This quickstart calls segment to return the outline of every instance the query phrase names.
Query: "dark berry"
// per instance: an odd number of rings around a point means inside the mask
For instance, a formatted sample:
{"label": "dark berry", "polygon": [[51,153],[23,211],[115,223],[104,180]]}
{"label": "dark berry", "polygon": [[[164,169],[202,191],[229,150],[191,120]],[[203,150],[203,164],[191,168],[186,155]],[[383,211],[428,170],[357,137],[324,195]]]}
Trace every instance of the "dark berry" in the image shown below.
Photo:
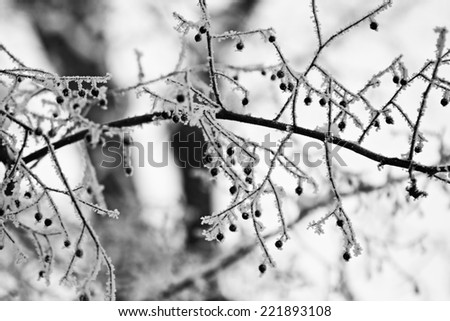
{"label": "dark berry", "polygon": [[340,101],[339,105],[345,108],[347,106],[347,102],[345,100],[341,100],[343,101]]}
{"label": "dark berry", "polygon": [[271,43],[275,42],[276,38],[274,35],[270,35],[268,39],[270,43],[271,41]]}
{"label": "dark berry", "polygon": [[244,46],[243,41],[242,43],[241,41],[236,44],[236,49],[240,51],[243,50]]}
{"label": "dark berry", "polygon": [[106,106],[106,100],[104,99],[100,99],[99,101],[99,105],[102,106]]}
{"label": "dark berry", "polygon": [[99,94],[99,90],[97,88],[93,88],[91,91],[91,95],[94,97],[97,97]]}
{"label": "dark berry", "polygon": [[172,120],[174,123],[178,123],[180,120],[179,116],[177,115],[173,115]]}
{"label": "dark berry", "polygon": [[397,84],[401,81],[400,80],[399,76],[395,75],[394,75],[392,79],[392,81],[396,84]]}
{"label": "dark berry", "polygon": [[5,212],[4,209],[0,208],[0,217],[4,216]]}
{"label": "dark berry", "polygon": [[376,30],[378,29],[378,23],[374,21],[373,20],[370,24],[370,29],[377,31]]}
{"label": "dark berry", "polygon": [[300,196],[303,192],[303,189],[300,185],[295,188],[295,193]]}
{"label": "dark berry", "polygon": [[347,252],[345,252],[342,257],[344,257],[342,258],[346,261],[349,261],[351,257],[351,255]]}
{"label": "dark berry", "polygon": [[44,133],[43,132],[42,128],[38,127],[37,127],[34,132],[36,134],[34,135],[40,136]]}
{"label": "dark berry", "polygon": [[216,236],[216,238],[218,241],[222,241],[224,239],[224,235],[223,234],[219,232]]}
{"label": "dark berry", "polygon": [[237,229],[236,225],[232,224],[229,226],[229,229],[231,232],[235,232]]}
{"label": "dark berry", "polygon": [[343,227],[344,223],[344,221],[340,219],[339,218],[336,222],[336,225],[340,227]]}
{"label": "dark berry", "polygon": [[130,146],[132,142],[132,140],[130,136],[129,135],[125,135],[123,141],[124,145],[126,146]]}
{"label": "dark berry", "polygon": [[418,189],[415,183],[413,183],[405,189],[407,190],[407,191],[409,195],[415,199],[416,199],[422,196],[427,196],[427,193]]}
{"label": "dark berry", "polygon": [[201,26],[199,29],[200,34],[203,34],[207,32],[207,30],[206,26]]}
{"label": "dark berry", "polygon": [[51,219],[48,218],[44,220],[44,225],[47,227],[51,226],[52,224],[53,223]]}
{"label": "dark berry", "polygon": [[78,103],[76,103],[73,105],[73,109],[76,110],[80,107]]}
{"label": "dark berry", "polygon": [[285,83],[281,83],[279,86],[279,88],[283,91],[285,91],[287,89],[287,85]]}
{"label": "dark berry", "polygon": [[249,214],[245,212],[243,214],[242,212],[242,217],[244,220],[248,220],[249,218]]}
{"label": "dark berry", "polygon": [[43,216],[40,212],[36,212],[34,216],[35,220],[38,222],[40,222],[42,220]]}
{"label": "dark berry", "polygon": [[84,293],[82,294],[80,294],[78,299],[80,300],[78,301],[90,301],[90,299],[88,295]]}
{"label": "dark berry", "polygon": [[277,77],[276,76],[275,74],[272,74],[270,78],[272,81],[275,81]]}
{"label": "dark berry", "polygon": [[237,191],[237,187],[234,185],[230,187],[229,191],[233,196]]}
{"label": "dark berry", "polygon": [[260,210],[256,210],[254,214],[256,218],[257,217],[260,217],[262,213],[261,212]]}
{"label": "dark berry", "polygon": [[253,179],[250,177],[246,177],[245,180],[246,183],[251,184],[253,183]]}
{"label": "dark berry", "polygon": [[325,106],[327,104],[327,100],[323,97],[319,100],[319,104],[322,106]]}
{"label": "dark berry", "polygon": [[244,168],[244,172],[246,175],[250,175],[252,171],[252,168],[249,166],[248,166]]}
{"label": "dark berry", "polygon": [[341,121],[340,123],[339,121],[338,128],[342,131],[345,129],[346,125],[347,124],[343,121]]}
{"label": "dark berry", "polygon": [[449,101],[447,98],[442,98],[440,102],[441,105],[445,107],[446,106],[448,105]]}
{"label": "dark berry", "polygon": [[305,105],[309,106],[310,105],[312,101],[311,97],[307,96],[308,97],[305,97],[304,101]]}
{"label": "dark berry", "polygon": [[279,249],[282,248],[283,244],[284,243],[280,240],[277,240],[275,243],[275,247]]}
{"label": "dark berry", "polygon": [[45,274],[45,271],[41,271],[43,270],[39,271],[39,275],[38,273],[39,277],[40,278],[44,278]]}
{"label": "dark berry", "polygon": [[394,124],[394,121],[392,117],[390,116],[386,116],[385,120],[387,124]]}
{"label": "dark berry", "polygon": [[258,268],[258,269],[260,272],[261,273],[265,273],[265,272],[267,268],[265,264],[260,264]]}
{"label": "dark berry", "polygon": [[81,89],[80,91],[79,89],[78,95],[81,97],[85,97],[86,93],[85,90]]}
{"label": "dark berry", "polygon": [[197,42],[200,42],[202,39],[201,33],[200,35],[199,33],[194,36],[194,40]]}
{"label": "dark berry", "polygon": [[131,176],[133,172],[133,168],[131,167],[126,167],[125,169],[125,173],[127,176]]}
{"label": "dark berry", "polygon": [[380,124],[378,120],[375,120],[374,125],[374,127],[379,128],[380,128]]}
{"label": "dark berry", "polygon": [[75,256],[79,258],[83,257],[83,250],[78,248],[75,252]]}
{"label": "dark berry", "polygon": [[50,263],[51,259],[50,255],[46,255],[44,258],[44,262],[49,263]]}
{"label": "dark berry", "polygon": [[88,186],[86,190],[86,192],[90,195],[91,195],[93,191],[91,186]]}
{"label": "dark berry", "polygon": [[85,141],[89,144],[91,144],[93,139],[92,135],[89,133],[88,132],[85,136]]}
{"label": "dark berry", "polygon": [[23,79],[21,77],[17,77],[17,82],[20,82],[18,83],[22,82]]}
{"label": "dark berry", "polygon": [[168,119],[172,116],[171,115],[169,112],[165,111],[161,113],[161,117],[164,119]]}
{"label": "dark berry", "polygon": [[63,96],[66,96],[66,98],[69,94],[69,89],[68,88],[64,88],[62,91]]}
{"label": "dark berry", "polygon": [[68,248],[68,246],[69,248],[71,244],[70,240],[65,240],[64,243],[64,247]]}
{"label": "dark berry", "polygon": [[401,87],[402,86],[406,86],[407,84],[407,80],[403,78],[400,80]]}
{"label": "dark berry", "polygon": [[56,135],[57,134],[55,129],[53,128],[48,132],[48,136],[51,138],[54,138]]}
{"label": "dark berry", "polygon": [[294,84],[290,82],[289,82],[287,86],[287,89],[292,92],[294,88]]}
{"label": "dark berry", "polygon": [[15,186],[15,183],[13,181],[9,181],[6,185],[5,191],[4,192],[5,196],[12,196]]}
{"label": "dark berry", "polygon": [[214,177],[218,175],[218,169],[217,168],[213,168],[210,170],[210,174]]}
{"label": "dark berry", "polygon": [[232,156],[234,154],[234,150],[233,147],[228,147],[226,152],[228,156]]}
{"label": "dark berry", "polygon": [[414,151],[417,153],[421,153],[422,151],[422,147],[420,145],[416,145],[418,146],[415,146]]}
{"label": "dark berry", "polygon": [[204,158],[204,163],[207,164],[211,162],[212,160],[212,156],[210,154],[206,154]]}
{"label": "dark berry", "polygon": [[187,114],[183,113],[180,118],[182,122],[187,122],[188,121],[188,117]]}
{"label": "dark berry", "polygon": [[261,75],[264,76],[266,75],[266,71],[265,70],[261,70]]}
{"label": "dark berry", "polygon": [[64,98],[61,96],[57,96],[56,101],[58,104],[62,104],[64,102]]}
{"label": "dark berry", "polygon": [[176,99],[178,103],[183,103],[185,100],[185,96],[182,94],[178,94],[176,97]]}
{"label": "dark berry", "polygon": [[248,105],[249,101],[247,97],[244,97],[242,100],[242,105],[244,106]]}
{"label": "dark berry", "polygon": [[281,79],[281,77],[282,79],[285,75],[283,71],[284,70],[279,70],[278,72],[277,70],[276,76]]}

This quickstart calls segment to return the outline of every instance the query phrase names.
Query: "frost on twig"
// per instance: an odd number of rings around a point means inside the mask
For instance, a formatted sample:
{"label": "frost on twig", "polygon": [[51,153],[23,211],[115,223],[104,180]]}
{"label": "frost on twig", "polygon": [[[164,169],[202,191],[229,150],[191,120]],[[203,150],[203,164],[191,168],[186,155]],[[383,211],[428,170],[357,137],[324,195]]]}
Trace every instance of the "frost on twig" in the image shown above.
{"label": "frost on twig", "polygon": [[[0,44],[0,53],[8,58],[10,65],[0,69],[0,84],[4,89],[0,98],[0,160],[6,169],[0,188],[0,249],[11,245],[18,254],[21,263],[28,254],[21,247],[14,232],[20,230],[32,238],[35,252],[39,258],[38,278],[48,281],[56,263],[55,249],[62,247],[66,254],[64,264],[63,283],[75,286],[80,296],[86,297],[90,287],[104,268],[108,277],[105,290],[107,299],[114,299],[114,266],[90,220],[91,213],[121,220],[117,210],[107,208],[93,165],[87,156],[86,148],[101,145],[106,137],[119,136],[122,144],[126,175],[133,175],[130,147],[133,138],[125,130],[145,124],[169,122],[200,128],[206,141],[202,162],[207,171],[207,181],[225,181],[230,200],[226,207],[214,213],[208,213],[202,218],[206,240],[225,243],[229,233],[237,232],[244,223],[253,231],[254,242],[263,255],[257,270],[261,273],[276,265],[271,252],[282,247],[290,240],[288,199],[301,204],[306,198],[308,182],[316,192],[319,187],[332,201],[332,209],[319,219],[312,220],[307,227],[322,235],[329,220],[335,221],[342,235],[342,259],[346,261],[362,252],[352,221],[353,215],[343,203],[344,187],[340,180],[341,170],[331,159],[332,146],[338,146],[375,162],[380,168],[390,166],[408,170],[409,183],[406,187],[407,194],[415,199],[428,195],[417,176],[422,174],[448,185],[450,181],[445,175],[450,172],[449,160],[443,157],[438,164],[426,165],[418,163],[415,156],[427,147],[427,134],[420,126],[426,111],[428,98],[436,91],[440,96],[440,103],[444,108],[449,103],[450,81],[438,73],[439,69],[450,64],[450,50],[446,49],[446,28],[437,28],[436,56],[416,71],[409,70],[400,56],[394,58],[356,90],[351,89],[321,63],[321,57],[336,39],[365,24],[370,33],[382,28],[376,17],[391,5],[392,1],[384,1],[365,14],[325,37],[322,31],[319,4],[311,0],[311,12],[317,48],[304,70],[297,70],[282,47],[275,29],[267,27],[241,31],[226,30],[217,35],[205,0],[199,0],[200,19],[192,21],[174,12],[175,28],[181,39],[180,52],[173,70],[155,78],[147,79],[141,51],[135,51],[138,69],[137,82],[125,88],[112,90],[114,94],[132,93],[140,98],[149,100],[149,108],[138,115],[103,124],[96,123],[86,116],[92,108],[108,109],[108,75],[97,77],[74,76],[68,77],[29,67]],[[369,149],[364,145],[369,134],[374,136],[403,122],[410,137],[407,152],[399,157],[390,157]],[[295,134],[319,141],[323,147],[321,168],[325,169],[326,181],[321,182],[314,167],[298,163],[287,150]],[[250,38],[263,44],[275,56],[274,63],[243,65],[219,62],[214,49],[220,46],[232,46],[236,54],[246,55]],[[243,78],[243,73],[263,77],[282,98],[269,118],[259,117],[255,106],[258,98]],[[70,184],[57,153],[57,149],[79,142],[83,163],[83,174],[78,186]],[[269,146],[249,139],[227,124],[228,121],[259,127],[278,135],[273,145]],[[418,79],[426,84],[416,115],[403,104],[400,98]],[[51,174],[58,178],[63,188],[50,187],[37,173],[36,168],[47,154],[53,165]],[[327,116],[319,123],[309,127],[302,123],[302,115],[314,107]],[[195,66],[188,63],[189,49],[195,45],[204,48],[205,58]],[[374,102],[371,93],[379,90],[386,77],[391,88],[387,100]],[[265,222],[275,217],[277,226],[274,245],[269,244]],[[72,212],[61,211],[55,199],[55,194],[66,198],[72,206]],[[290,189],[278,181],[278,175],[286,175],[294,187]],[[263,206],[266,199],[272,200],[273,210]],[[29,106],[37,101],[42,108],[35,110]],[[80,273],[78,267],[82,264],[89,266]],[[202,80],[202,73],[208,74],[207,81]],[[88,250],[93,260],[87,260]],[[159,90],[161,83],[166,90]]]}

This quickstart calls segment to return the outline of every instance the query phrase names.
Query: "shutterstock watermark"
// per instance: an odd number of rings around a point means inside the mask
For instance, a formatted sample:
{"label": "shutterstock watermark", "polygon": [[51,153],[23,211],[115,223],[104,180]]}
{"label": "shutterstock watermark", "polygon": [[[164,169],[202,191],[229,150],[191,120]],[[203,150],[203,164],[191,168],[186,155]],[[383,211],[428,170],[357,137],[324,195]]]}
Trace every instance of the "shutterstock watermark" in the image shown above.
{"label": "shutterstock watermark", "polygon": [[[125,134],[123,140],[111,140],[104,143],[101,148],[103,159],[100,165],[105,168],[126,167],[125,157],[131,154],[134,159],[133,165],[141,167],[150,166],[158,168],[173,165],[182,168],[202,168],[206,164],[213,164],[225,158],[230,159],[244,167],[249,163],[256,165],[261,161],[269,167],[279,145],[278,141],[271,138],[270,134],[265,135],[263,140],[256,149],[257,153],[253,153],[255,144],[245,142],[238,145],[231,143],[225,146],[220,143],[205,142],[194,132],[182,138],[179,132],[173,135],[171,141],[151,142],[144,143],[132,141],[130,135]],[[307,167],[317,167],[322,165],[324,161],[323,153],[324,145],[319,142],[308,142],[296,147],[292,141],[286,141],[279,154],[284,154],[290,161],[286,166],[296,166],[303,165]],[[329,149],[330,157],[341,166],[348,166],[339,154],[340,146],[333,145]]]}

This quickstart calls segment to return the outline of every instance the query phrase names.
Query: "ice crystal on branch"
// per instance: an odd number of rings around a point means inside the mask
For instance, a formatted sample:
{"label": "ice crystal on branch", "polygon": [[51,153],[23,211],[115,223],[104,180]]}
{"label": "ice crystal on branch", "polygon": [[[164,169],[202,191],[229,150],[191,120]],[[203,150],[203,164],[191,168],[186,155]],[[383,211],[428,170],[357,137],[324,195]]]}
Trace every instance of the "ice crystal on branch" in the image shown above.
{"label": "ice crystal on branch", "polygon": [[[105,108],[106,92],[106,84],[110,76],[98,77],[85,77],[79,76],[67,77],[28,67],[0,45],[0,54],[6,54],[11,58],[12,64],[0,70],[1,85],[8,89],[6,95],[2,96],[0,112],[2,128],[0,138],[1,146],[9,157],[0,159],[6,167],[6,172],[1,185],[0,207],[4,213],[0,219],[3,233],[7,236],[8,242],[2,240],[4,245],[17,247],[18,258],[17,263],[23,262],[26,255],[16,237],[22,233],[28,234],[34,242],[35,249],[43,265],[38,275],[49,283],[54,251],[56,236],[64,235],[67,240],[74,238],[73,234],[81,233],[78,240],[86,233],[94,247],[102,249],[100,241],[91,227],[87,217],[87,209],[115,217],[118,213],[91,203],[78,193],[80,187],[70,187],[54,150],[53,139],[61,141],[68,140],[74,130],[90,134],[90,143],[95,144],[108,129],[90,121],[83,116],[88,108]],[[31,146],[36,146],[51,156],[54,174],[62,180],[65,190],[60,190],[46,184],[35,172],[34,166],[27,157]],[[77,228],[68,228],[70,219],[61,213],[54,199],[54,193],[65,194],[76,209],[80,224]],[[98,186],[92,167],[86,167],[85,181],[94,182],[93,186]],[[36,113],[31,106],[31,101],[42,101],[42,108]],[[65,261],[68,277],[72,268],[72,260]],[[97,198],[104,205],[98,189],[96,189]],[[30,217],[37,223],[33,226],[29,224]],[[104,259],[100,255],[95,265]],[[86,205],[86,210],[82,210],[80,204]],[[38,161],[45,153],[34,159]]]}

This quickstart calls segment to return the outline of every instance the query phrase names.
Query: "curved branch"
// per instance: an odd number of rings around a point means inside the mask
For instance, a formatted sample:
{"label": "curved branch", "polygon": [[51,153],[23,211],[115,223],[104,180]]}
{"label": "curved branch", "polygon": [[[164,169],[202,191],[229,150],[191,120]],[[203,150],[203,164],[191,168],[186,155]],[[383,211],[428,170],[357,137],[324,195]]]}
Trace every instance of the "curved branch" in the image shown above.
{"label": "curved branch", "polygon": [[[400,168],[408,169],[412,166],[415,171],[423,173],[432,176],[440,172],[446,172],[450,171],[450,165],[434,166],[429,166],[395,157],[390,157],[379,154],[367,149],[356,143],[334,136],[330,136],[328,142],[346,149],[379,163],[379,167],[385,165]],[[322,142],[326,139],[326,133],[297,126],[293,126],[282,122],[273,121],[268,119],[235,113],[226,110],[222,110],[216,114],[217,119],[227,120],[250,124],[283,131],[292,131],[293,133],[318,140]],[[106,126],[114,128],[120,128],[131,127],[153,122],[157,120],[161,120],[162,112],[154,112],[154,113],[131,117],[107,123]],[[89,130],[85,129],[51,144],[55,150],[83,139]],[[48,153],[48,147],[44,147],[22,158],[27,163],[40,159]]]}

